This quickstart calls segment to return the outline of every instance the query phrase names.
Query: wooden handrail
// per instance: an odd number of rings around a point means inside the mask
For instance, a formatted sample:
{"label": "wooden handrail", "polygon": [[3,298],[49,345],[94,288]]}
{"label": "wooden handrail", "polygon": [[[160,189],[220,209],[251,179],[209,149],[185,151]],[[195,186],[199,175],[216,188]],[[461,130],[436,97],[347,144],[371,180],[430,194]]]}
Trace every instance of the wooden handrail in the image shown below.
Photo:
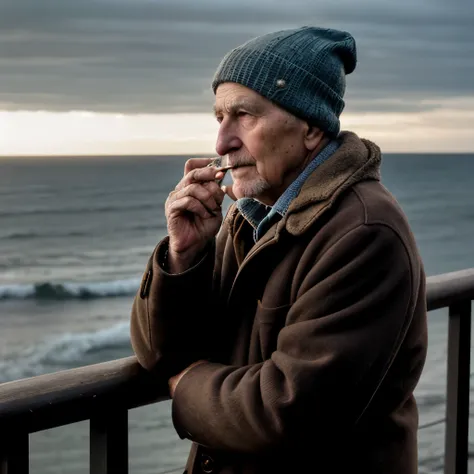
{"label": "wooden handrail", "polygon": [[432,276],[427,278],[427,305],[428,311],[444,308],[461,301],[467,300],[474,301],[474,268],[469,269]]}
{"label": "wooden handrail", "polygon": [[95,414],[107,410],[132,409],[169,398],[167,384],[163,384],[159,376],[151,374],[141,367],[134,356],[111,361],[0,384],[0,424],[3,432],[5,426],[10,424],[21,425],[22,429],[30,433],[89,419]]}

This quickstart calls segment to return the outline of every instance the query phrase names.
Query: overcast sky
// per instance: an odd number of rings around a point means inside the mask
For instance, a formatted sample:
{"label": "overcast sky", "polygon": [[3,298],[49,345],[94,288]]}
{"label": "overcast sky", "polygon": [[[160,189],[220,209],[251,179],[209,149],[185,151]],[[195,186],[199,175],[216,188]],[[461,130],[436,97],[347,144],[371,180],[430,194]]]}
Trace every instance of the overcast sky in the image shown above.
{"label": "overcast sky", "polygon": [[353,111],[372,111],[385,110],[410,111],[433,107],[432,103],[423,105],[423,100],[474,95],[474,0],[424,0],[420,1],[350,0],[109,0],[0,0],[0,108],[7,110],[29,109],[66,110],[73,109],[116,112],[208,112],[213,104],[209,87],[212,75],[223,55],[231,48],[254,36],[274,30],[303,25],[313,25],[345,29],[355,36],[359,61],[355,73],[348,78],[347,109]]}
{"label": "overcast sky", "polygon": [[474,0],[0,0],[0,154],[127,153],[208,152],[213,150],[217,128],[211,112],[214,99],[210,87],[213,75],[221,59],[229,50],[253,37],[272,31],[306,25],[337,28],[348,31],[357,39],[358,67],[347,79],[346,107],[341,119],[342,125],[376,140],[387,150],[419,150],[474,151]]}

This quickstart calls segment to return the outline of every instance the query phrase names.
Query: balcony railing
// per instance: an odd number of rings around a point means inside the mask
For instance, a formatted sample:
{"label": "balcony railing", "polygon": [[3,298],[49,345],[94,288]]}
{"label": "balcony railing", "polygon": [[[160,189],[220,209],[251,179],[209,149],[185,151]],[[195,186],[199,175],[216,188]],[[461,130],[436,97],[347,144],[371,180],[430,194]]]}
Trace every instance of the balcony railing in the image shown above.
{"label": "balcony railing", "polygon": [[[0,384],[0,474],[27,474],[29,470],[29,434],[85,420],[90,420],[90,474],[128,474],[128,410],[168,399],[167,381],[156,375],[152,376],[140,367],[134,356],[113,361]],[[469,413],[471,317],[471,303],[474,298],[474,269],[460,271],[427,278],[427,302],[429,311],[449,306],[445,451],[445,474],[467,474]]]}

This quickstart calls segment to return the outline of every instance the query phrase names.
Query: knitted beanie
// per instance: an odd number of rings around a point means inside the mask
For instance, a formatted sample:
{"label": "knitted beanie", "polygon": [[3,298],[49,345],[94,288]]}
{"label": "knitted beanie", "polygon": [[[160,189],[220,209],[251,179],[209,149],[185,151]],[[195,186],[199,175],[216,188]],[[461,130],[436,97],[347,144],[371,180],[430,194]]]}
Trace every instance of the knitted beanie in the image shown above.
{"label": "knitted beanie", "polygon": [[340,129],[339,117],[344,107],[344,96],[346,84],[345,75],[350,73],[355,69],[357,60],[355,39],[348,33],[338,30],[304,26],[300,28],[275,32],[254,38],[230,51],[222,60],[215,74],[212,84],[213,93],[222,82],[234,82],[246,86],[295,115],[320,128],[331,136],[337,136]]}

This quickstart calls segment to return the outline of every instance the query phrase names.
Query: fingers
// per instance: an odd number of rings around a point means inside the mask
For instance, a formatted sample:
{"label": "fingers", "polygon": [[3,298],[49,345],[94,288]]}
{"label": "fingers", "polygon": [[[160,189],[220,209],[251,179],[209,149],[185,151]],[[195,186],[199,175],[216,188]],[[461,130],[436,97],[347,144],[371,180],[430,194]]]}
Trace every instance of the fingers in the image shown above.
{"label": "fingers", "polygon": [[215,159],[216,158],[192,158],[188,160],[187,160],[185,164],[184,171],[184,175],[186,175],[191,171],[198,168],[202,168],[205,167]]}
{"label": "fingers", "polygon": [[202,218],[207,218],[214,217],[221,214],[221,206],[225,196],[225,192],[216,181],[220,180],[224,177],[225,171],[224,172],[214,166],[208,166],[215,158],[192,158],[185,163],[185,175],[168,198],[166,203],[167,213],[179,213],[190,212],[200,216]]}
{"label": "fingers", "polygon": [[[224,193],[215,182],[210,182],[205,185],[193,183],[180,190],[176,190],[171,193],[167,204],[170,209],[173,208],[173,203],[187,197],[191,197],[198,201],[205,210],[210,214],[215,215],[221,211],[221,205],[224,198]],[[195,207],[195,203],[189,199],[185,201],[189,204],[192,204],[193,208]],[[202,209],[197,213],[202,216],[204,215]],[[191,208],[189,211],[193,212]]]}
{"label": "fingers", "polygon": [[196,168],[192,170],[184,176],[178,184],[175,189],[180,190],[193,183],[198,183],[211,182],[217,180],[216,176],[223,173],[217,169],[219,168],[214,167],[204,167],[202,168]]}
{"label": "fingers", "polygon": [[214,212],[204,206],[203,203],[193,196],[189,195],[177,199],[170,202],[168,208],[168,215],[172,215],[175,213],[184,213],[188,212],[197,215],[203,219],[208,219],[217,216]]}
{"label": "fingers", "polygon": [[225,192],[224,192],[216,181],[211,181],[207,182],[198,184],[203,187],[209,192],[212,194],[216,202],[219,206],[223,204],[222,203],[225,197]]}
{"label": "fingers", "polygon": [[234,201],[238,200],[233,191],[233,186],[231,183],[230,185],[222,186],[221,190],[222,188],[223,193],[227,194],[233,201]]}

